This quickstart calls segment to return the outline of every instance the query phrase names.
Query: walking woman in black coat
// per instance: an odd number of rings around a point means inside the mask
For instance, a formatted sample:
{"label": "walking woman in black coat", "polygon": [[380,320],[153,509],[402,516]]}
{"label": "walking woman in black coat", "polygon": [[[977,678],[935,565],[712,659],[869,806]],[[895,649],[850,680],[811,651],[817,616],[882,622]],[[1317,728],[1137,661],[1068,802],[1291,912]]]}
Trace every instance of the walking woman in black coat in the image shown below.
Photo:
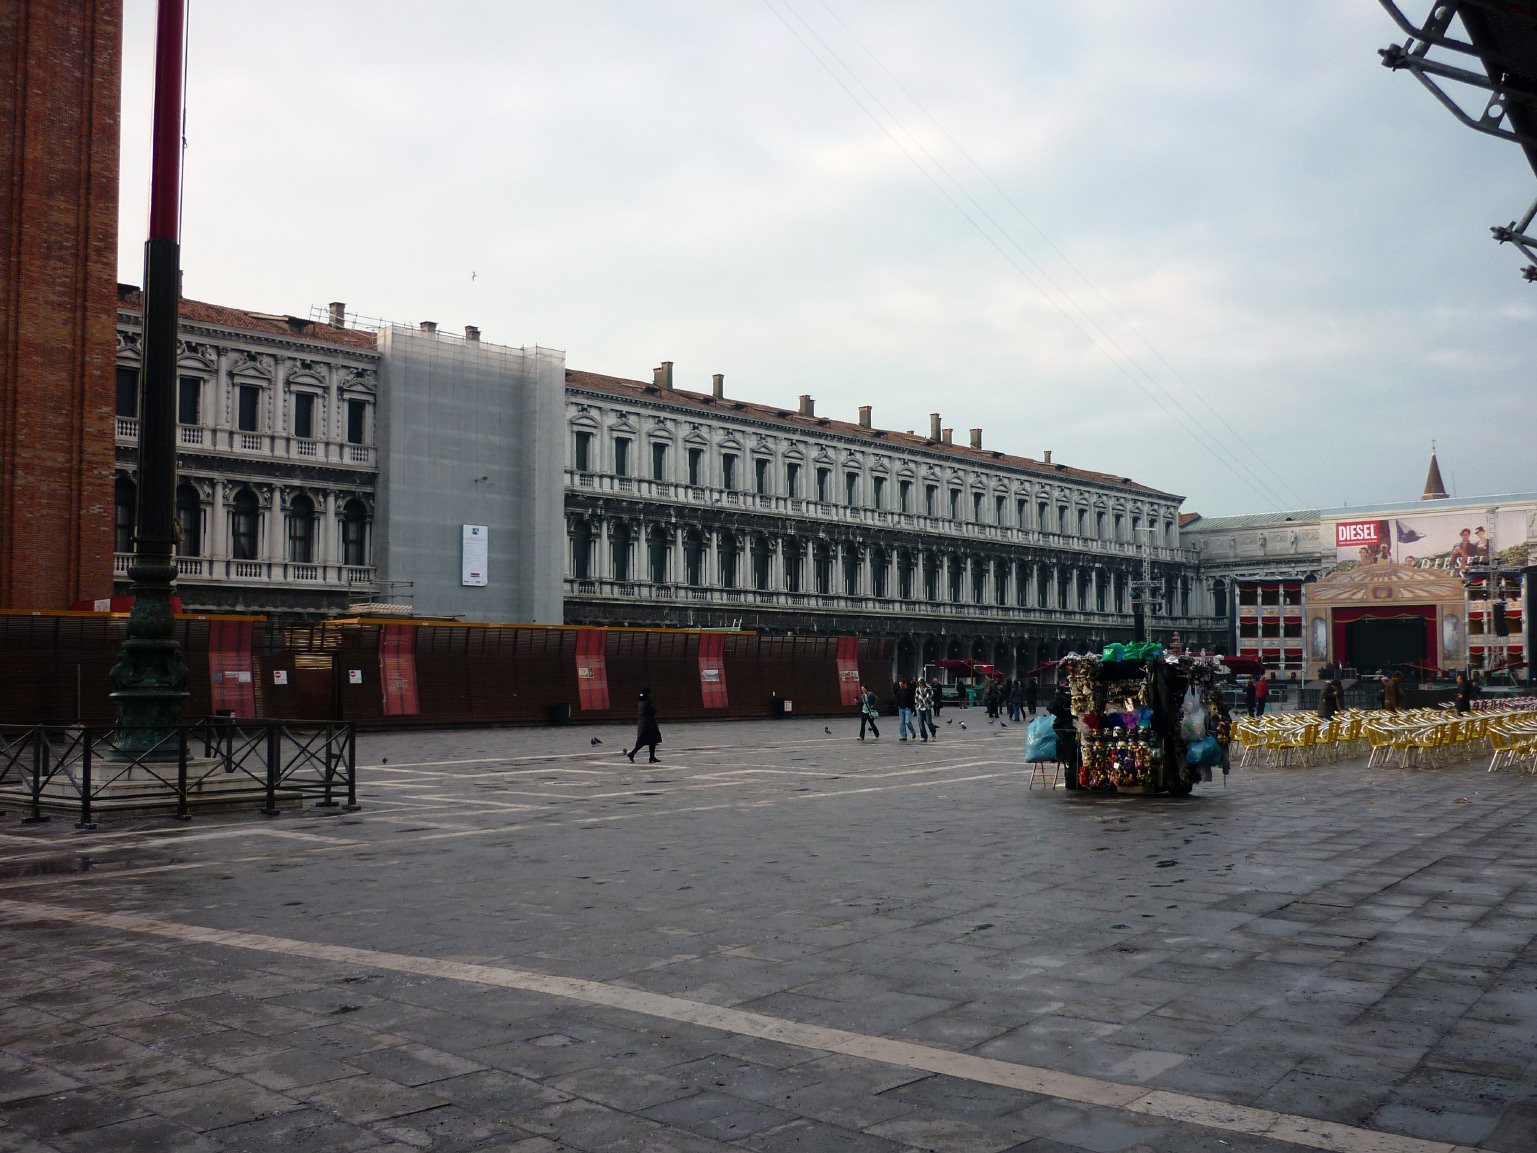
{"label": "walking woman in black coat", "polygon": [[661,737],[649,688],[645,688],[639,693],[637,730],[634,747],[624,753],[632,763],[642,747],[649,748],[649,763],[657,763],[656,746],[660,743]]}

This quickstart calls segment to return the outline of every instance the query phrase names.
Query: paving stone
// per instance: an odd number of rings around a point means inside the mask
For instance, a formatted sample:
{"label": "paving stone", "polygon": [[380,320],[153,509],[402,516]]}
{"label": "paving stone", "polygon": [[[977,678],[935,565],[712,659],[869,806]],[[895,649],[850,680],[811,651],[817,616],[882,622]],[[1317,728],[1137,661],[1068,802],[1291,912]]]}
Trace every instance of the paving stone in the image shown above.
{"label": "paving stone", "polygon": [[190,1128],[159,1117],[143,1117],[55,1138],[49,1143],[62,1153],[220,1153],[221,1147],[219,1143]]}
{"label": "paving stone", "polygon": [[902,1153],[913,1148],[872,1134],[852,1131],[815,1120],[798,1119],[786,1124],[754,1134],[737,1143],[737,1147],[759,1153],[874,1153]]}
{"label": "paving stone", "polygon": [[209,1130],[295,1111],[299,1106],[294,1100],[261,1088],[249,1082],[232,1077],[201,1085],[165,1092],[145,1094],[135,1099],[137,1104],[181,1125],[198,1130]]}

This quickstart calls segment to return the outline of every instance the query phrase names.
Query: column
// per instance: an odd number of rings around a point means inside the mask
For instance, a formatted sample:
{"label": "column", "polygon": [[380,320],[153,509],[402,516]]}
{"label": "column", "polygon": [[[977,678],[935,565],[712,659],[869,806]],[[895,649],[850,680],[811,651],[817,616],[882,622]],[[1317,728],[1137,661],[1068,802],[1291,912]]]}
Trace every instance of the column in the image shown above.
{"label": "column", "polygon": [[283,498],[286,490],[280,486],[269,486],[269,499],[263,526],[263,540],[259,558],[269,562],[280,562],[284,559],[283,538],[284,523]]}
{"label": "column", "polygon": [[229,556],[228,533],[228,514],[225,504],[225,480],[221,477],[215,477],[212,486],[212,496],[208,516],[207,532],[204,553],[205,557],[223,559]]}

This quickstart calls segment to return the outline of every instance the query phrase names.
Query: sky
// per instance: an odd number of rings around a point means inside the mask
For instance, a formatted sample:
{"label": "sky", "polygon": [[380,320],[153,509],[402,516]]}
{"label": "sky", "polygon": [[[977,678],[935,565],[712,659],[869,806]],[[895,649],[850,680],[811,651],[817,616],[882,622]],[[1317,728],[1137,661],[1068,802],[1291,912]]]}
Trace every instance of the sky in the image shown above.
{"label": "sky", "polygon": [[[1408,75],[1383,69],[1377,51],[1404,38],[1378,3],[1076,0],[651,0],[450,0],[440,5],[268,0],[258,7],[190,1],[181,264],[187,297],[255,311],[304,315],[335,300],[367,319],[480,328],[487,342],[564,349],[567,367],[639,380],[671,359],[677,387],[706,391],[721,372],[728,397],[786,406],[809,393],[819,414],[851,421],[869,403],[877,428],[926,431],[936,410],[961,444],[978,427],[985,447],[1120,475],[1185,498],[1184,510],[1216,515],[1413,500],[1423,489],[1432,443],[1453,496],[1535,491],[1537,287],[1521,280],[1521,254],[1490,239],[1489,227],[1519,219],[1537,193],[1537,180],[1518,147],[1463,127]],[[141,284],[148,201],[154,3],[126,0],[119,280]]]}

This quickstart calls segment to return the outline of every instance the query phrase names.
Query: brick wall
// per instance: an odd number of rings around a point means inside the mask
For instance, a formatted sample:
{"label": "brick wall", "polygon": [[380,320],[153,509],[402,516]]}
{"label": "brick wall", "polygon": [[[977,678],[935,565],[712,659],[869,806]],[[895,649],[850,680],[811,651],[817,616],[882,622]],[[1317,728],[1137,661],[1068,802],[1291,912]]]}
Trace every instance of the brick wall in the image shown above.
{"label": "brick wall", "polygon": [[0,328],[0,608],[64,608],[78,598],[110,596],[112,571],[116,237],[123,0],[28,0],[0,5]]}

